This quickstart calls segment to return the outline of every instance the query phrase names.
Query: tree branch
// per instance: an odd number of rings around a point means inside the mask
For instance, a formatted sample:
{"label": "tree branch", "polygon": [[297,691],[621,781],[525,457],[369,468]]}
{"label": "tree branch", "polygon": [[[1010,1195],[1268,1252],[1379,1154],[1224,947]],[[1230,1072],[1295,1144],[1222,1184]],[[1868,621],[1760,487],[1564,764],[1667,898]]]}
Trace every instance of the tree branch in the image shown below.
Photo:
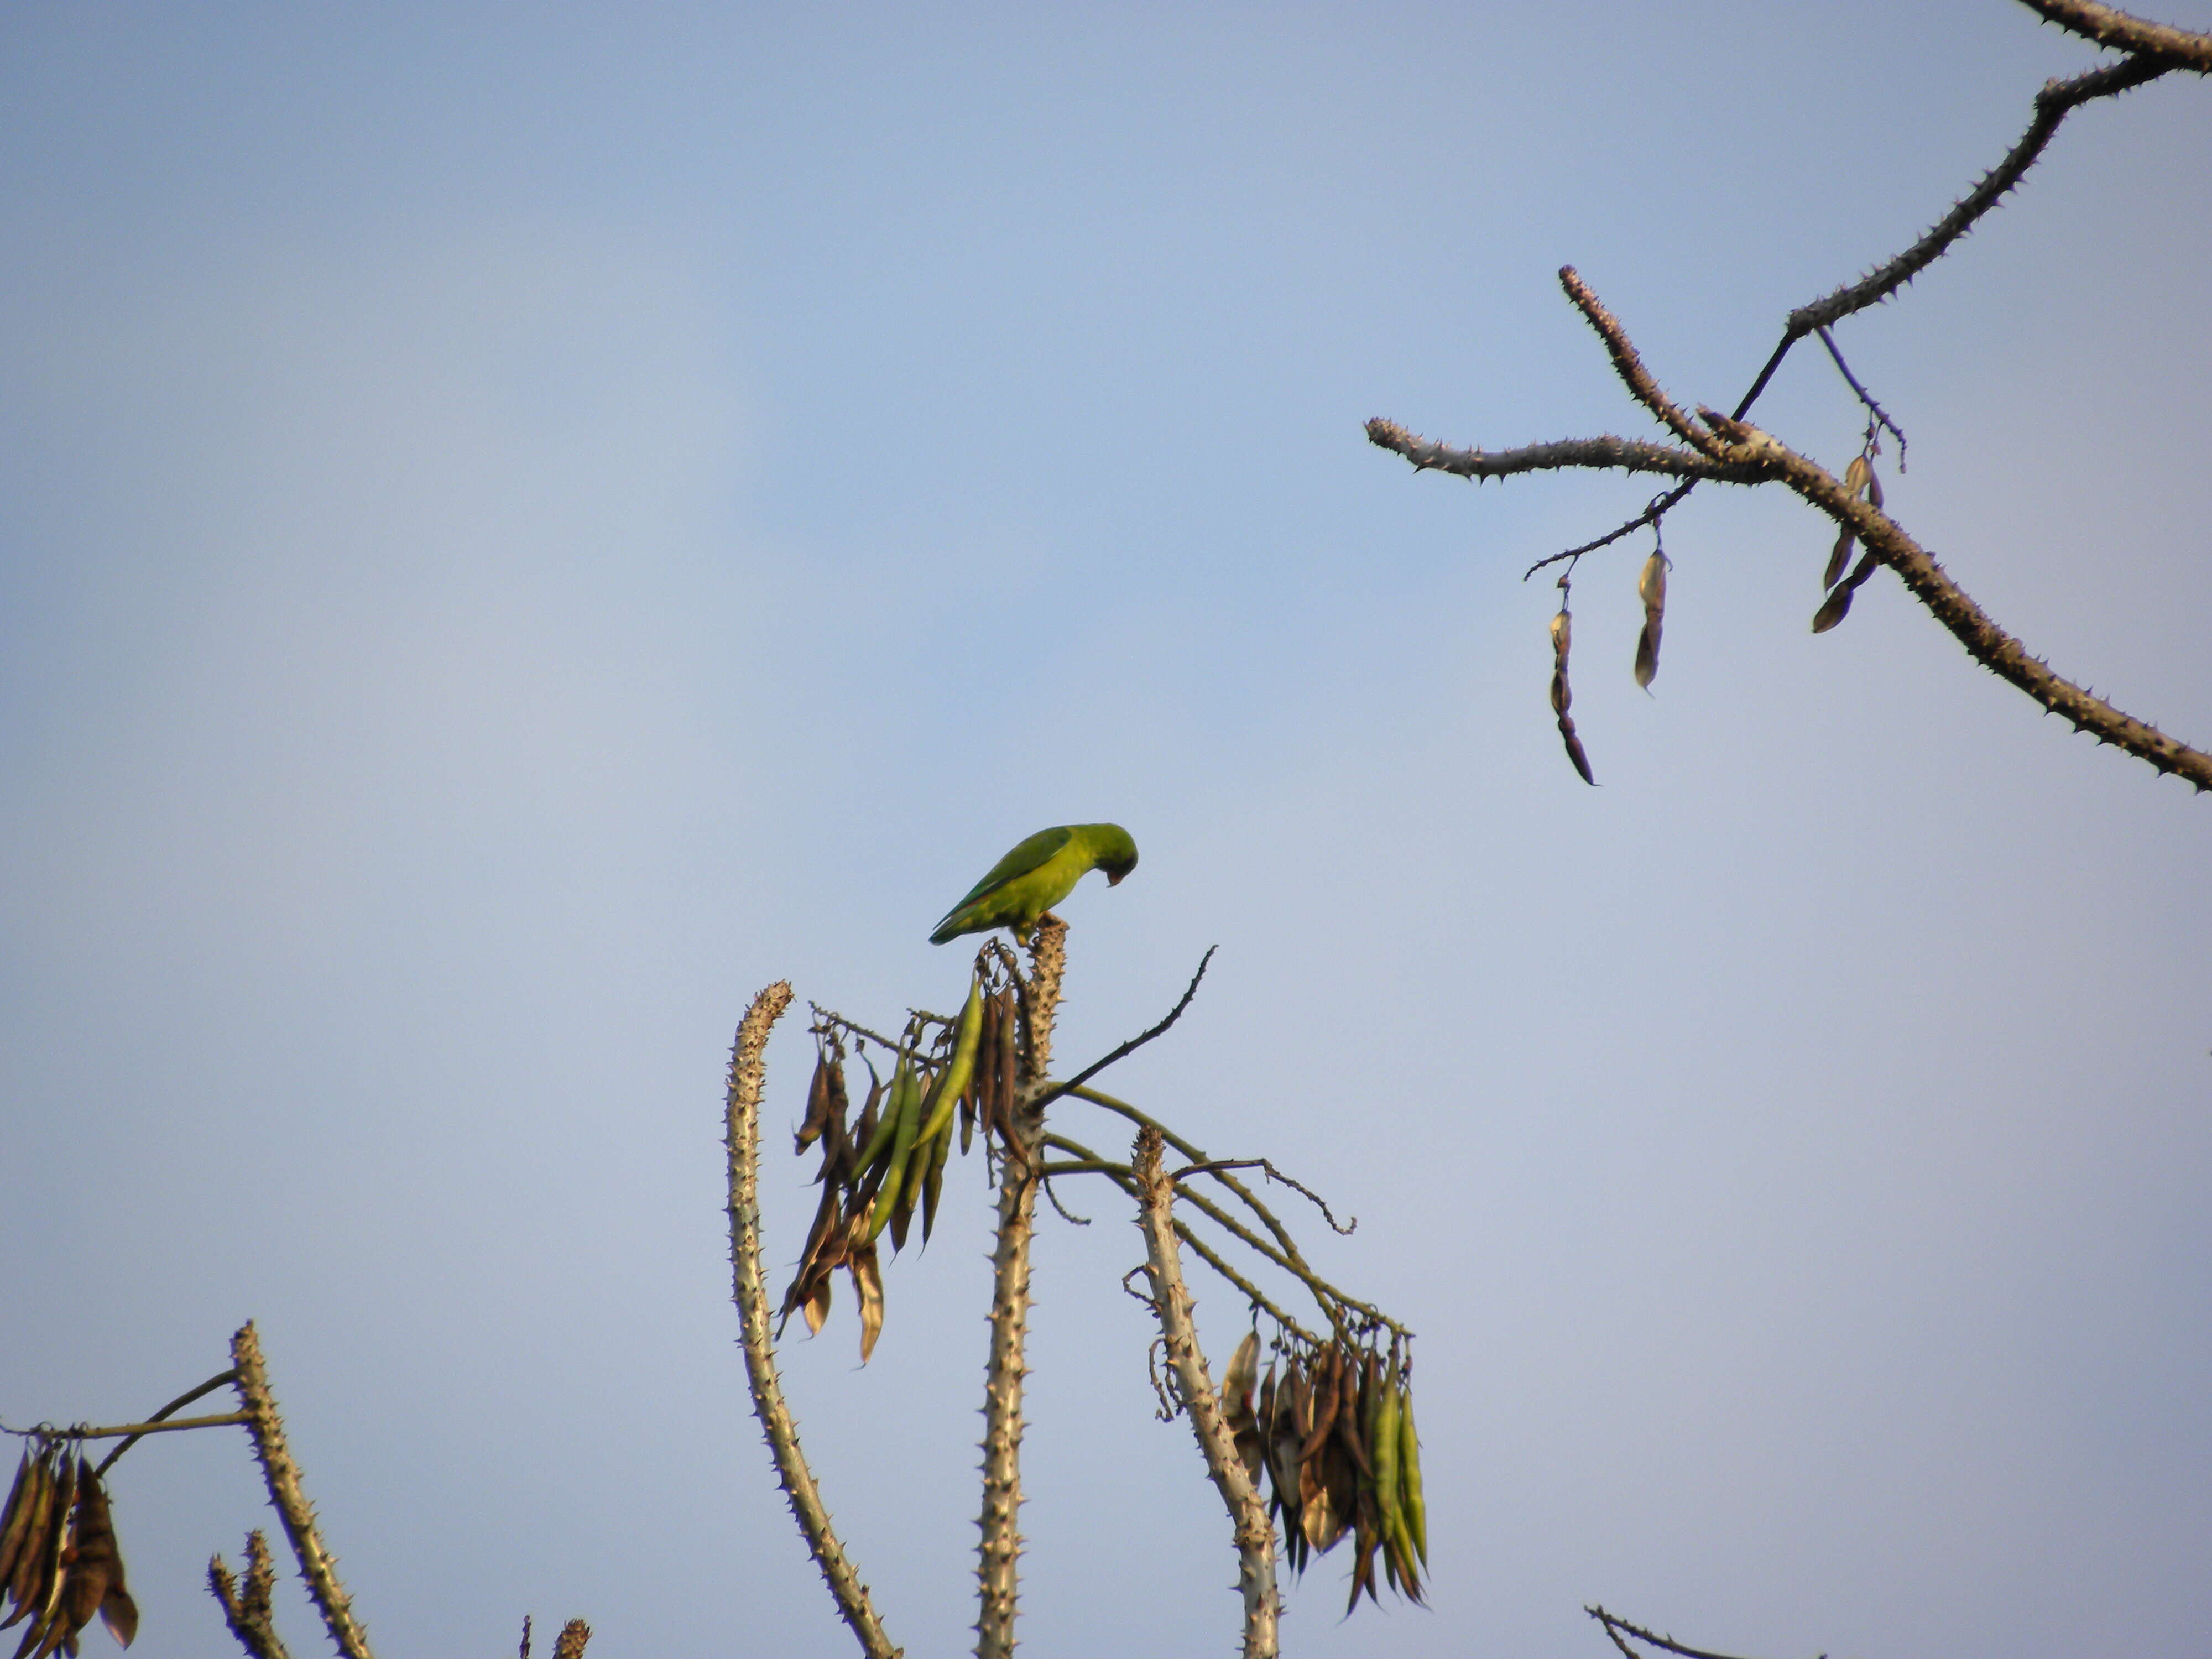
{"label": "tree branch", "polygon": [[1066,924],[1055,918],[1042,921],[1031,937],[1030,975],[1019,987],[1024,1031],[1014,1107],[1005,1127],[1006,1154],[1000,1163],[989,1359],[987,1365],[982,1496],[978,1560],[977,1659],[1012,1659],[1018,1591],[1020,1472],[1027,1315],[1030,1308],[1030,1263],[1043,1131],[1043,1103],[1056,1093],[1048,1081],[1052,1038],[1065,969]]}
{"label": "tree branch", "polygon": [[2168,65],[2202,73],[2212,73],[2212,36],[2142,19],[2094,0],[2022,0],[2045,20],[2104,46],[2130,52],[2156,57]]}
{"label": "tree branch", "polygon": [[[2048,18],[2100,40],[2097,29],[2130,26],[2161,42],[2163,63],[2140,57],[2048,83],[2035,95],[2032,124],[2011,152],[1921,239],[1869,276],[1790,313],[1779,341],[1732,412],[1737,421],[1747,416],[1797,340],[1853,313],[1886,299],[1941,255],[2018,184],[2072,108],[2147,82],[2173,67],[2202,67],[2194,55],[2210,38],[2143,22],[2088,0],[2023,0]],[[1577,466],[1671,474],[1685,480],[1629,520],[1590,542],[1540,560],[1523,574],[1523,581],[1553,563],[1574,561],[1661,520],[1710,476],[1736,483],[1749,480],[1680,465],[1679,450],[1612,438],[1536,445],[1495,454],[1453,449],[1418,438],[1395,422],[1376,419],[1366,422],[1370,441],[1405,456],[1415,467],[1478,478]],[[1853,379],[1853,388],[1874,408],[1873,400]],[[1831,338],[1826,342],[1840,368],[1844,363]],[[1631,374],[1616,350],[1615,367]],[[1643,372],[1631,349],[1630,365]]]}
{"label": "tree branch", "polygon": [[282,1522],[311,1595],[337,1648],[345,1659],[373,1659],[363,1632],[335,1570],[335,1559],[319,1535],[314,1512],[302,1489],[298,1466],[289,1452],[283,1419],[270,1390],[254,1325],[250,1322],[234,1334],[232,1353],[239,1395],[270,1498]]}
{"label": "tree branch", "polygon": [[1273,1659],[1278,1651],[1279,1602],[1274,1571],[1274,1533],[1253,1477],[1237,1450],[1198,1343],[1193,1316],[1194,1308],[1182,1273],[1172,1217],[1174,1183],[1163,1170],[1163,1139],[1157,1129],[1139,1128],[1132,1164],[1147,1251],[1147,1273],[1170,1364],[1176,1376],[1184,1407],[1208,1469],[1231,1516],[1239,1560],[1238,1581],[1244,1609],[1243,1650],[1246,1659]]}
{"label": "tree branch", "polygon": [[757,1188],[758,1115],[765,1077],[765,1047],[773,1027],[793,998],[788,981],[777,981],[758,993],[737,1030],[729,1075],[725,1124],[734,1297],[741,1316],[741,1337],[752,1402],[797,1524],[834,1599],[868,1659],[898,1659],[869,1596],[837,1536],[799,1445],[797,1429],[782,1394],[769,1327],[771,1302],[762,1272]]}

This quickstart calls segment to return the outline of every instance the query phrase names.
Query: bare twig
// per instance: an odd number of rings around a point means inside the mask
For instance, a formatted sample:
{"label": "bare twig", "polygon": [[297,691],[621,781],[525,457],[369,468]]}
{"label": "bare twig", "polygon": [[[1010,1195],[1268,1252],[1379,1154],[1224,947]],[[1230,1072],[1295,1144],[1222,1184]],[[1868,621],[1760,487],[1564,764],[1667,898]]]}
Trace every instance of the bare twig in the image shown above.
{"label": "bare twig", "polygon": [[232,1347],[236,1387],[270,1500],[282,1522],[309,1592],[337,1648],[345,1659],[373,1659],[363,1632],[335,1570],[335,1559],[320,1537],[314,1512],[302,1489],[298,1467],[289,1450],[282,1417],[270,1390],[254,1325],[250,1322],[234,1334]]}
{"label": "bare twig", "polygon": [[1182,1277],[1172,1217],[1174,1183],[1163,1171],[1163,1139],[1156,1129],[1139,1128],[1132,1160],[1147,1251],[1147,1270],[1167,1356],[1203,1457],[1231,1519],[1239,1561],[1238,1582],[1244,1607],[1243,1650],[1246,1659],[1273,1659],[1278,1651],[1279,1601],[1275,1578],[1273,1529],[1255,1482],[1237,1449],[1196,1338],[1193,1304]]}
{"label": "bare twig", "polygon": [[1012,1659],[1018,1597],[1020,1471],[1027,1316],[1030,1304],[1030,1257],[1039,1181],[1036,1173],[1043,1136],[1043,1104],[1054,1092],[1048,1080],[1052,1037],[1066,963],[1066,924],[1054,917],[1042,921],[1031,937],[1030,975],[1019,986],[1023,1032],[1015,1102],[1006,1129],[1007,1152],[1000,1164],[989,1358],[987,1366],[982,1495],[978,1553],[977,1659]]}
{"label": "bare twig", "polygon": [[1218,946],[1209,946],[1184,993],[1165,1017],[1136,1037],[1124,1042],[1066,1082],[1052,1085],[1037,1098],[1032,1109],[1038,1111],[1061,1097],[1078,1090],[1088,1081],[1166,1031],[1175,1024],[1190,1004]]}
{"label": "bare twig", "polygon": [[1642,513],[1597,538],[1537,561],[1523,573],[1523,582],[1549,566],[1565,561],[1577,561],[1581,556],[1607,545],[1645,526],[1656,525],[1696,487],[1698,479],[1693,477],[1652,499]]}
{"label": "bare twig", "polygon": [[901,1650],[893,1646],[834,1528],[799,1443],[797,1429],[781,1391],[769,1327],[771,1303],[762,1270],[757,1186],[758,1120],[765,1074],[765,1048],[772,1028],[793,999],[789,982],[778,981],[757,995],[738,1029],[730,1068],[725,1126],[734,1297],[741,1316],[741,1337],[752,1402],[796,1522],[841,1613],[869,1659],[896,1659]]}
{"label": "bare twig", "polygon": [[2172,66],[2203,73],[2212,73],[2212,35],[2145,20],[2094,0],[2023,0],[2025,3],[2045,19],[2100,44],[2125,52],[2156,57]]}
{"label": "bare twig", "polygon": [[[167,1423],[177,1411],[210,1393],[235,1381],[235,1369],[218,1374],[172,1401],[150,1415],[147,1421],[149,1425]],[[96,1473],[103,1476],[139,1437],[133,1435],[112,1450],[98,1467]]]}
{"label": "bare twig", "polygon": [[274,1571],[265,1536],[258,1528],[249,1534],[246,1548],[246,1573],[242,1588],[236,1582],[219,1553],[210,1561],[209,1586],[223,1610],[227,1625],[252,1659],[290,1659],[274,1626],[272,1607]]}
{"label": "bare twig", "polygon": [[1607,1612],[1601,1606],[1593,1605],[1585,1607],[1586,1613],[1599,1621],[1618,1648],[1631,1659],[1641,1659],[1623,1640],[1624,1635],[1687,1659],[1731,1659],[1731,1656],[1721,1655],[1681,1644]]}
{"label": "bare twig", "polygon": [[1899,471],[1905,471],[1908,441],[1901,428],[1855,375],[1836,344],[1830,329],[1824,325],[1816,332],[1840,374],[1867,410],[1873,422],[1889,431],[1897,441]]}
{"label": "bare twig", "polygon": [[1052,1175],[1060,1171],[1048,1166],[1039,1172],[1045,1195],[1061,1218],[1072,1224],[1088,1227],[1091,1224],[1090,1218],[1076,1215],[1070,1212],[1060,1199],[1051,1182]]}

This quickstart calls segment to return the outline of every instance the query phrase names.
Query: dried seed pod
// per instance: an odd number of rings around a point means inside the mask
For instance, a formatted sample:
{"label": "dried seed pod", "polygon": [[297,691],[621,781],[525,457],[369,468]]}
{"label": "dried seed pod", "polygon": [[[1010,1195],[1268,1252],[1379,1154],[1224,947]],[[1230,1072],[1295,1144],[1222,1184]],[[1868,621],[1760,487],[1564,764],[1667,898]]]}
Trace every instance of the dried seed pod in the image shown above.
{"label": "dried seed pod", "polygon": [[833,1288],[833,1276],[825,1270],[816,1275],[809,1285],[806,1298],[801,1304],[801,1312],[811,1334],[818,1334],[825,1323],[831,1306]]}
{"label": "dried seed pod", "polygon": [[1263,1462],[1263,1450],[1255,1398],[1260,1346],[1257,1331],[1249,1331],[1235,1352],[1223,1379],[1222,1390],[1224,1419],[1249,1478],[1257,1486]]}
{"label": "dried seed pod", "polygon": [[27,1443],[21,1455],[17,1471],[3,1510],[0,1508],[0,1594],[11,1578],[15,1559],[28,1524],[29,1512],[36,1486],[35,1464]]}
{"label": "dried seed pod", "polygon": [[1595,782],[1568,709],[1572,701],[1568,675],[1568,663],[1571,641],[1571,615],[1564,604],[1550,622],[1550,633],[1555,653],[1555,665],[1550,688],[1551,701],[1565,748],[1571,762],[1587,785]]}
{"label": "dried seed pod", "polygon": [[1838,625],[1848,614],[1854,592],[1872,575],[1879,562],[1870,550],[1863,556],[1847,578],[1832,590],[1826,599],[1816,612],[1812,623],[1812,631],[1817,634],[1827,631]]}
{"label": "dried seed pod", "polygon": [[801,1126],[794,1133],[794,1152],[802,1154],[822,1133],[826,1127],[830,1109],[830,1065],[827,1048],[817,1048],[817,1062],[810,1082],[806,1109]]}
{"label": "dried seed pod", "polygon": [[7,1596],[15,1605],[15,1611],[0,1623],[0,1630],[8,1627],[29,1613],[40,1580],[40,1565],[46,1548],[56,1493],[55,1449],[50,1446],[43,1450],[33,1465],[32,1490],[26,1496],[26,1508],[21,1520],[21,1528],[11,1577],[5,1588]]}
{"label": "dried seed pod", "polygon": [[592,1632],[587,1622],[579,1618],[568,1620],[556,1638],[553,1659],[583,1659]]}
{"label": "dried seed pod", "polygon": [[1843,481],[1844,489],[1850,496],[1857,497],[1865,490],[1870,474],[1870,468],[1867,456],[1863,453],[1854,457],[1848,465]]}
{"label": "dried seed pod", "polygon": [[1878,476],[1875,472],[1869,461],[1867,478],[1866,498],[1870,505],[1879,511],[1884,507],[1884,493]]}
{"label": "dried seed pod", "polygon": [[1856,541],[1855,532],[1848,527],[1840,531],[1823,574],[1823,588],[1832,588],[1844,573]]}
{"label": "dried seed pod", "polygon": [[75,1558],[64,1603],[69,1632],[72,1636],[84,1628],[103,1605],[110,1587],[120,1577],[122,1565],[112,1528],[110,1506],[90,1462],[81,1461],[76,1501],[77,1509]]}
{"label": "dried seed pod", "polygon": [[878,1255],[872,1244],[853,1252],[846,1261],[859,1303],[861,1329],[860,1352],[863,1365],[869,1360],[883,1325],[885,1305]]}
{"label": "dried seed pod", "polygon": [[1645,618],[1637,648],[1634,672],[1637,684],[1648,690],[1657,672],[1665,605],[1668,562],[1663,552],[1655,550],[1646,561],[1638,579],[1638,594],[1644,606]]}

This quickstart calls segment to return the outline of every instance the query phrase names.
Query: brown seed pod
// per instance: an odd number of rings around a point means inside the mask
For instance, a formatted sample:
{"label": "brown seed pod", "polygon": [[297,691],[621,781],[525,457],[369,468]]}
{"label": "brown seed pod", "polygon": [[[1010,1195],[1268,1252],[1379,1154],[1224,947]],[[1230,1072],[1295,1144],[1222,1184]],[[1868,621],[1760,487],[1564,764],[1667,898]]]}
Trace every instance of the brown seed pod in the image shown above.
{"label": "brown seed pod", "polygon": [[1646,560],[1638,580],[1638,592],[1645,610],[1645,621],[1638,640],[1634,670],[1637,684],[1648,690],[1657,672],[1666,598],[1668,561],[1664,554],[1656,550]]}
{"label": "brown seed pod", "polygon": [[95,1471],[87,1464],[81,1466],[78,1482],[76,1559],[67,1600],[69,1623],[72,1633],[83,1629],[103,1607],[111,1591],[123,1587],[124,1568],[113,1528],[110,1503]]}
{"label": "brown seed pod", "polygon": [[1555,663],[1549,695],[1563,742],[1571,762],[1587,785],[1595,783],[1589,765],[1568,710],[1572,702],[1568,674],[1568,663],[1571,641],[1571,615],[1564,604],[1550,622],[1550,634],[1555,653]]}
{"label": "brown seed pod", "polygon": [[1839,532],[1823,574],[1823,588],[1832,588],[1844,573],[1856,541],[1856,532],[1846,526]]}
{"label": "brown seed pod", "polygon": [[1238,1346],[1223,1377],[1222,1394],[1224,1419],[1250,1480],[1257,1487],[1263,1463],[1263,1449],[1255,1394],[1260,1342],[1256,1330],[1249,1331]]}
{"label": "brown seed pod", "polygon": [[27,1443],[4,1508],[0,1508],[0,1595],[11,1579],[16,1555],[27,1525],[36,1484],[35,1464]]}
{"label": "brown seed pod", "polygon": [[827,1049],[817,1048],[817,1062],[810,1082],[805,1113],[801,1125],[795,1133],[794,1153],[803,1153],[821,1134],[826,1126],[830,1108],[830,1067]]}
{"label": "brown seed pod", "polygon": [[862,1364],[868,1363],[883,1325],[885,1304],[878,1255],[873,1245],[866,1245],[848,1256],[847,1264],[859,1304],[861,1329],[860,1352]]}
{"label": "brown seed pod", "polygon": [[5,1594],[15,1608],[0,1625],[3,1630],[27,1615],[32,1607],[34,1591],[40,1583],[40,1565],[45,1552],[56,1490],[55,1449],[47,1446],[33,1463],[31,1490],[26,1494],[15,1557]]}
{"label": "brown seed pod", "polygon": [[1848,615],[1853,594],[1873,574],[1880,562],[1870,550],[1862,558],[1848,577],[1832,590],[1826,599],[1816,612],[1812,623],[1812,631],[1817,634],[1830,631]]}

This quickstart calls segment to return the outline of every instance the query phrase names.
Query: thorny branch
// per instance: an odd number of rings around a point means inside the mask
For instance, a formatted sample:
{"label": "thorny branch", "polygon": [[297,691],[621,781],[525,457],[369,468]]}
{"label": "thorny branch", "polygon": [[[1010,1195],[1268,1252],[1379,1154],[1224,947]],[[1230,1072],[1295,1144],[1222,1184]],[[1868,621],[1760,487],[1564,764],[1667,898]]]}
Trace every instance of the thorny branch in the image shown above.
{"label": "thorny branch", "polygon": [[2148,21],[2093,0],[2023,0],[2045,19],[2106,46],[2159,58],[2167,65],[2201,73],[2212,73],[2212,36]]}
{"label": "thorny branch", "polygon": [[1378,418],[1366,422],[1370,442],[1405,457],[1415,468],[1479,479],[1577,468],[1665,474],[1682,480],[1625,524],[1590,542],[1538,562],[1523,575],[1604,547],[1646,525],[1656,525],[1705,478],[1741,483],[1779,482],[1856,535],[1875,561],[1890,568],[1978,662],[2082,730],[2204,790],[2212,790],[2212,756],[2176,741],[2052,672],[1971,600],[1925,550],[1879,508],[1856,500],[1816,464],[1742,422],[1796,340],[1815,332],[1874,420],[1897,437],[1902,459],[1905,434],[1848,367],[1829,330],[1836,321],[1890,297],[1945,252],[2020,183],[2072,109],[2152,81],[2175,68],[2212,73],[2212,37],[2145,21],[2087,0],[2024,0],[2042,15],[2081,35],[2137,54],[2045,87],[2036,94],[2029,128],[2001,161],[1914,244],[1865,276],[1790,313],[1780,341],[1729,416],[1703,408],[1694,423],[1659,388],[1618,322],[1570,267],[1560,274],[1570,297],[1603,338],[1614,367],[1632,395],[1689,447],[1607,436],[1535,444],[1499,452],[1455,448],[1419,437],[1397,422]]}
{"label": "thorny branch", "polygon": [[345,1659],[373,1659],[363,1632],[335,1570],[335,1559],[320,1537],[314,1512],[302,1489],[298,1467],[289,1450],[283,1423],[268,1382],[254,1325],[250,1322],[234,1334],[232,1347],[236,1387],[271,1504],[276,1510],[313,1599],[335,1645]]}
{"label": "thorny branch", "polygon": [[753,1404],[797,1523],[842,1616],[869,1659],[896,1659],[900,1650],[893,1646],[835,1530],[799,1443],[797,1429],[782,1395],[769,1328],[771,1302],[761,1268],[757,1173],[758,1119],[765,1075],[765,1049],[770,1031],[793,998],[788,981],[777,981],[758,994],[738,1028],[731,1063],[725,1126],[734,1297],[741,1315],[742,1342]]}
{"label": "thorny branch", "polygon": [[1031,970],[1026,980],[1016,974],[1023,1033],[1014,1108],[1005,1128],[1006,1152],[1000,1167],[989,1356],[986,1376],[982,1499],[978,1550],[978,1659],[1012,1659],[1018,1591],[1020,1467],[1030,1256],[1043,1132],[1043,1103],[1053,1092],[1048,1080],[1051,1045],[1066,959],[1066,924],[1055,918],[1042,922],[1030,939]]}
{"label": "thorny branch", "polygon": [[1629,1659],[1643,1659],[1624,1641],[1624,1635],[1680,1656],[1680,1659],[1731,1659],[1731,1656],[1689,1647],[1657,1634],[1607,1612],[1601,1606],[1587,1606],[1585,1612],[1601,1624],[1616,1647]]}
{"label": "thorny branch", "polygon": [[1182,1403],[1208,1469],[1231,1516],[1239,1560],[1239,1586],[1244,1606],[1243,1644],[1244,1659],[1273,1659],[1278,1650],[1279,1602],[1275,1575],[1273,1528],[1254,1479],[1238,1451],[1197,1340],[1192,1301],[1182,1277],[1172,1220],[1174,1182],[1163,1170],[1163,1139],[1157,1129],[1139,1128],[1132,1164],[1147,1252],[1147,1273],[1167,1358],[1179,1385]]}
{"label": "thorny branch", "polygon": [[289,1656],[273,1625],[272,1600],[275,1576],[265,1535],[257,1528],[248,1534],[246,1549],[246,1573],[241,1589],[219,1553],[210,1561],[209,1587],[222,1607],[228,1627],[252,1659],[289,1659]]}

